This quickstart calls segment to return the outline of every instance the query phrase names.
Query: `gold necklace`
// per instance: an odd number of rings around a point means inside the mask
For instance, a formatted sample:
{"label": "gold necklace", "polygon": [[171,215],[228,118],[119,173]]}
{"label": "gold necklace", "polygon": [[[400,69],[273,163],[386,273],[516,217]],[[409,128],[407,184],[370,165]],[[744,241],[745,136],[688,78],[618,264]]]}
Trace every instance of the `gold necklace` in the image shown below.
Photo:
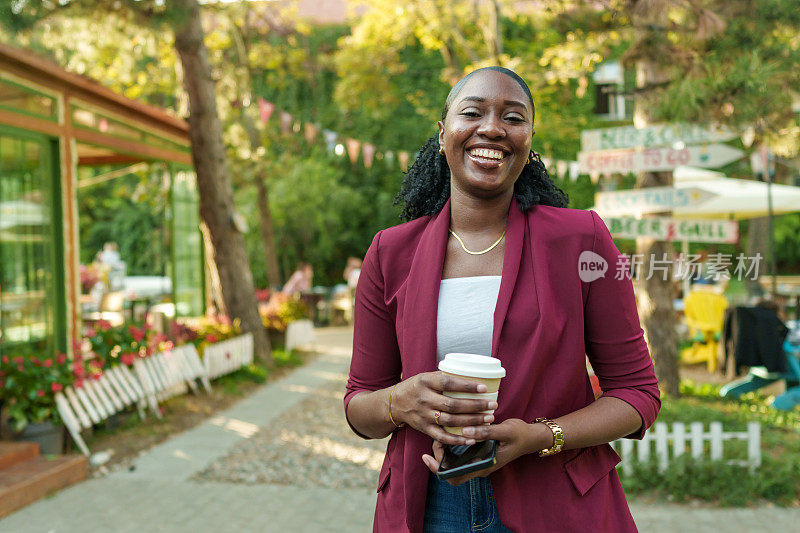
{"label": "gold necklace", "polygon": [[470,251],[465,245],[462,239],[450,228],[449,231],[457,240],[460,244],[463,250],[467,253],[471,255],[482,255],[490,251],[496,247],[502,240],[506,232],[504,228],[504,230],[501,235],[496,242],[489,247],[482,251],[476,252]]}

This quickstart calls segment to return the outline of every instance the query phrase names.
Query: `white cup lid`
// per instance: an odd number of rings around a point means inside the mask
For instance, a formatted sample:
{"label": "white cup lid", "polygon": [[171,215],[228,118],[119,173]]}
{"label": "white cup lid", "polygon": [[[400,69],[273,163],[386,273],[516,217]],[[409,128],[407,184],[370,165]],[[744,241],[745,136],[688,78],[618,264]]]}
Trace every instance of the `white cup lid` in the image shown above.
{"label": "white cup lid", "polygon": [[500,359],[484,355],[461,353],[447,353],[445,357],[438,365],[439,370],[453,374],[469,377],[473,377],[489,379],[505,377],[506,371],[502,368]]}

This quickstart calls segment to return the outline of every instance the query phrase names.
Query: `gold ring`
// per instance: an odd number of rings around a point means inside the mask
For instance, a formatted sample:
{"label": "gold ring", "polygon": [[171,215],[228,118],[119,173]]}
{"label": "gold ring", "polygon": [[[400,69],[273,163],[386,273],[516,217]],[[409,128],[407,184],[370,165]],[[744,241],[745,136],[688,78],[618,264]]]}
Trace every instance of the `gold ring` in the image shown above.
{"label": "gold ring", "polygon": [[441,414],[439,411],[434,411],[434,415],[435,423],[438,425],[440,425],[439,418]]}

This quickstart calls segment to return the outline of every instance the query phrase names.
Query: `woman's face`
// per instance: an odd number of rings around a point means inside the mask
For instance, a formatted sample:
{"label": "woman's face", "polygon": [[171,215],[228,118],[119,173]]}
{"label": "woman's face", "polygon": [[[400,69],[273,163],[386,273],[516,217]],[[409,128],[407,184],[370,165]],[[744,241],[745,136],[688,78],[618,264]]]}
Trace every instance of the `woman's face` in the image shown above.
{"label": "woman's face", "polygon": [[471,76],[455,97],[443,122],[439,122],[439,146],[444,146],[446,158],[451,172],[451,185],[467,193],[485,198],[494,197],[511,190],[528,159],[531,147],[533,114],[529,98],[515,80],[501,72],[485,70]]}

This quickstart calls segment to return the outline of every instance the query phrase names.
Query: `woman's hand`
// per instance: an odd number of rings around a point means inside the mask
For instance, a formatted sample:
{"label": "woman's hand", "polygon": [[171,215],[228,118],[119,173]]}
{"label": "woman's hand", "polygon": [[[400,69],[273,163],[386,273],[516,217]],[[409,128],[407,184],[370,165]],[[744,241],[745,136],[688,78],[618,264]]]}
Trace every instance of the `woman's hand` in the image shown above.
{"label": "woman's hand", "polygon": [[486,392],[486,385],[477,382],[448,375],[439,371],[416,375],[399,383],[394,390],[391,401],[391,413],[394,420],[399,423],[404,423],[430,436],[435,440],[445,444],[460,445],[476,443],[476,439],[470,436],[459,436],[446,432],[442,426],[456,427],[469,426],[479,426],[493,421],[494,417],[481,411],[496,409],[498,404],[493,401],[470,399],[457,399],[444,396],[443,391],[462,392]]}
{"label": "woman's hand", "polygon": [[[495,440],[498,444],[495,465],[485,469],[446,480],[452,485],[458,485],[476,477],[485,477],[521,456],[544,449],[552,445],[552,434],[547,427],[542,424],[529,424],[519,419],[508,419],[499,424],[474,427],[464,427],[462,432],[477,440]],[[444,452],[443,442],[433,441],[433,456],[427,454],[423,455],[423,461],[434,474],[438,471]],[[543,427],[545,431],[539,431]]]}

